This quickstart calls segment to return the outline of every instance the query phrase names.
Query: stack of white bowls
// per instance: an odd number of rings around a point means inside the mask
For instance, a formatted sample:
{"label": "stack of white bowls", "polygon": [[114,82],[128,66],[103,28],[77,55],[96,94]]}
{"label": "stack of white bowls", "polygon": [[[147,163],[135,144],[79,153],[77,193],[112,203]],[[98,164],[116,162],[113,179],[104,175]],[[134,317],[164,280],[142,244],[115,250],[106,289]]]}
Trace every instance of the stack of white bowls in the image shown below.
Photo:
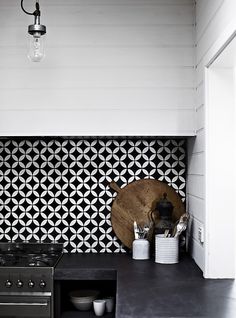
{"label": "stack of white bowls", "polygon": [[69,293],[71,303],[73,304],[76,309],[83,311],[87,311],[91,309],[93,304],[93,301],[98,297],[99,293],[97,290],[76,290]]}

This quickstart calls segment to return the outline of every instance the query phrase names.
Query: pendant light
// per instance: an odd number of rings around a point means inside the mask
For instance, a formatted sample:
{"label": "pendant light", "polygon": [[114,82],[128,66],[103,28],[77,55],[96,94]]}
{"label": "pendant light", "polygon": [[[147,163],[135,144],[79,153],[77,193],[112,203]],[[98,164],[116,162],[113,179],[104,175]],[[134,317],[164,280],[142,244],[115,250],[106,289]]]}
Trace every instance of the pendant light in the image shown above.
{"label": "pendant light", "polygon": [[31,13],[31,12],[26,11],[23,6],[23,0],[21,0],[21,7],[24,12],[29,15],[34,15],[34,24],[28,26],[29,40],[28,54],[27,55],[29,59],[33,62],[40,62],[45,56],[45,40],[46,26],[40,24],[40,17],[41,13],[40,10],[39,1],[36,1],[35,6],[35,11]]}

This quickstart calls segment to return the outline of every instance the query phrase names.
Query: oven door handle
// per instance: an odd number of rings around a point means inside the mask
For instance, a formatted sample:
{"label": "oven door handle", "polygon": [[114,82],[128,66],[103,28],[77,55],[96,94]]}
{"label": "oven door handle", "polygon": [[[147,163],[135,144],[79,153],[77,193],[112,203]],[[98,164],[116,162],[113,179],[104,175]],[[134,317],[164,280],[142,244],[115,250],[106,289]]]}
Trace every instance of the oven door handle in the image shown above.
{"label": "oven door handle", "polygon": [[22,302],[0,302],[0,306],[48,306],[48,302],[41,302],[33,303],[35,302],[30,303]]}

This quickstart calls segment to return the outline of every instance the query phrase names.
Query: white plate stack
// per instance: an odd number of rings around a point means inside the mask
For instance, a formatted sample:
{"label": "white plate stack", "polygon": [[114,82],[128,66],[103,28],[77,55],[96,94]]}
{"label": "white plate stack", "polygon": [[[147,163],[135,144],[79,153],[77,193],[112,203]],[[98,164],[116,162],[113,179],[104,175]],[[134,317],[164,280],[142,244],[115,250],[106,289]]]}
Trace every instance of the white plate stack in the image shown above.
{"label": "white plate stack", "polygon": [[155,261],[156,263],[167,264],[173,264],[178,263],[179,259],[179,237],[164,237],[164,235],[160,234],[156,235],[155,236]]}

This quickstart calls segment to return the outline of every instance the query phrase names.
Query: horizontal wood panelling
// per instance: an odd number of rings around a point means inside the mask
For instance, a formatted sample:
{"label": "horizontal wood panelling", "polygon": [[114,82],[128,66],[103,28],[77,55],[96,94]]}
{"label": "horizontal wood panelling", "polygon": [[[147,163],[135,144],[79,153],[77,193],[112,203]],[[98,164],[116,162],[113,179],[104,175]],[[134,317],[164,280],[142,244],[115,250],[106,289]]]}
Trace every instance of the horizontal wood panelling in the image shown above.
{"label": "horizontal wood panelling", "polygon": [[202,81],[201,84],[197,87],[196,94],[196,107],[197,109],[203,105],[204,105],[205,101],[204,98],[205,100],[205,89],[204,84]]}
{"label": "horizontal wood panelling", "polygon": [[205,68],[203,64],[203,60],[197,65],[196,72],[196,86],[198,87],[203,84],[205,75]]}
{"label": "horizontal wood panelling", "polygon": [[204,152],[205,148],[205,133],[204,129],[200,129],[202,130],[198,131],[197,136],[192,138],[189,138],[188,140],[188,144],[189,156],[191,156],[193,154],[201,152]]}
{"label": "horizontal wood panelling", "polygon": [[204,161],[205,157],[204,156],[204,152],[200,152],[198,153],[192,154],[191,159],[188,166],[188,173],[191,174],[204,175],[205,171]]}
{"label": "horizontal wood panelling", "polygon": [[163,68],[144,67],[140,68],[134,67],[122,67],[108,67],[94,68],[96,67],[86,68],[67,68],[43,69],[41,64],[32,64],[31,69],[10,69],[8,70],[2,69],[0,75],[0,88],[9,88],[13,89],[24,88],[32,88],[36,89],[43,88],[61,88],[59,89],[93,87],[97,88],[102,87],[125,87],[136,88],[153,87],[194,88],[194,70],[191,68],[161,69]]}
{"label": "horizontal wood panelling", "polygon": [[[195,96],[194,85],[194,4],[192,0],[60,0],[40,1],[42,15],[41,23],[47,25],[46,58],[40,63],[30,63],[26,56],[26,43],[27,27],[34,20],[22,12],[18,0],[0,0],[0,26],[3,31],[0,46],[0,104],[2,120],[6,122],[12,117],[8,128],[0,125],[0,134],[35,134],[44,135],[67,134],[71,135],[92,134],[108,134],[112,135],[143,134],[191,135],[195,134],[194,119]],[[122,122],[122,130],[114,123],[113,111]],[[26,117],[20,116],[24,124],[15,125],[20,109]],[[129,121],[121,120],[121,116],[135,117],[131,128]],[[64,130],[62,116],[72,123]],[[35,7],[26,0],[25,5],[28,10]],[[38,120],[43,122],[41,126],[33,122]],[[87,129],[88,121],[93,129]],[[148,124],[142,124],[145,118]],[[50,128],[47,122],[53,122]],[[160,119],[160,127],[157,127]]]}
{"label": "horizontal wood panelling", "polygon": [[204,128],[205,124],[205,108],[204,106],[205,105],[201,106],[197,109],[196,114],[196,128],[197,132],[202,129]]}
{"label": "horizontal wood panelling", "polygon": [[205,180],[204,176],[198,175],[193,175],[195,174],[190,175],[189,173],[188,178],[188,192],[193,195],[200,198],[204,198],[205,194]]}
{"label": "horizontal wood panelling", "polygon": [[[185,109],[193,110],[192,106],[194,102],[194,90],[188,89],[134,88],[109,88],[69,89],[62,89],[4,89],[0,90],[0,109],[9,110],[13,109],[17,110],[24,109],[43,109],[47,110],[66,109],[75,109],[79,110],[92,109],[108,109],[134,110],[138,109],[141,110],[145,109],[149,110],[168,109],[172,110]],[[30,103],[26,101],[31,101]]]}
{"label": "horizontal wood panelling", "polygon": [[[138,4],[147,5],[151,5],[149,4],[156,5],[191,5],[193,2],[193,0],[118,0],[120,1],[114,0],[99,0],[99,5],[140,5]],[[70,6],[71,5],[86,5],[86,6],[98,4],[98,0],[66,0],[66,5]],[[65,1],[63,0],[40,0],[40,4],[42,7],[47,6],[56,6],[65,5]],[[19,5],[19,1],[17,0],[1,0],[1,6],[10,7]],[[32,6],[32,1],[27,0],[29,1],[25,1],[26,5],[28,3],[27,7],[29,8],[31,2],[31,8]]]}
{"label": "horizontal wood panelling", "polygon": [[[102,25],[132,25],[169,24],[173,25],[178,24],[193,24],[193,9],[192,5],[184,5],[186,6],[178,5],[131,5],[106,5],[102,6],[98,5],[86,6],[73,5],[69,6],[65,4],[57,7],[56,11],[54,6],[47,6],[47,8],[43,11],[42,7],[42,23],[46,24],[48,27],[55,26],[73,26],[97,24]],[[28,17],[19,9],[19,14],[15,14],[15,9],[4,7],[0,11],[0,25],[1,27],[8,24],[12,24],[19,26],[25,26],[27,20],[32,22],[32,17]]]}
{"label": "horizontal wood panelling", "polygon": [[191,243],[190,245],[191,247],[191,252],[192,256],[194,259],[197,265],[202,269],[204,268],[205,263],[204,246],[199,243],[198,242],[198,241],[191,237],[190,239]]}
{"label": "horizontal wood panelling", "polygon": [[[164,25],[149,25],[143,26],[135,25],[125,26],[121,25],[119,26],[89,25],[84,26],[79,26],[75,28],[72,26],[56,27],[52,26],[47,28],[46,43],[47,48],[50,47],[73,47],[94,46],[98,47],[102,46],[111,47],[124,46],[128,47],[137,46],[159,47],[164,46],[170,47],[189,46],[193,46],[193,27],[190,25]],[[6,32],[2,32],[1,37],[0,47],[5,46],[15,46],[25,48],[26,44],[27,26],[25,22],[25,28],[9,25]]]}
{"label": "horizontal wood panelling", "polygon": [[[125,47],[121,48],[113,48],[107,47],[103,48],[91,47],[83,48],[85,47],[75,48],[49,48],[47,50],[47,57],[43,62],[42,67],[46,68],[79,67],[125,67],[123,66],[130,67],[156,66],[164,68],[176,67],[189,67],[193,66],[193,48],[184,47],[186,48],[151,48],[147,47],[143,48],[129,48]],[[25,48],[1,48],[0,68],[17,68],[20,64],[21,67],[30,68],[31,64],[28,60],[21,57],[25,57]]]}
{"label": "horizontal wood panelling", "polygon": [[190,233],[194,239],[201,245],[203,245],[199,242],[198,233],[198,228],[203,226],[203,223],[196,218],[196,217],[191,214],[191,215],[188,228],[187,230],[189,235]]}
{"label": "horizontal wood panelling", "polygon": [[[190,143],[191,148],[189,148],[189,166],[192,167],[200,166],[204,164],[203,159],[205,159],[205,94],[205,71],[206,55],[210,50],[229,24],[235,19],[236,4],[236,0],[211,0],[207,1],[203,0],[197,0],[196,5],[196,20],[197,24],[196,29],[196,62],[197,66],[196,73],[196,84],[197,88],[196,101],[197,115],[196,113],[197,136],[195,141],[191,140]],[[193,174],[188,176],[188,199],[191,211],[194,217],[202,221],[204,225],[205,219],[205,208],[203,199],[205,198],[205,176],[198,176]],[[192,254],[195,260],[204,271],[204,256],[204,247],[193,238],[193,247]],[[193,154],[195,153],[199,153],[199,157]],[[196,172],[195,167],[192,171]]]}
{"label": "horizontal wood panelling", "polygon": [[205,202],[203,199],[193,196],[195,195],[188,194],[188,207],[189,213],[190,213],[196,218],[203,223],[204,223],[205,219]]}
{"label": "horizontal wood panelling", "polygon": [[42,110],[38,111],[21,111],[0,111],[0,127],[2,136],[39,136],[43,135],[84,136],[101,136],[114,135],[123,136],[125,131],[126,135],[163,136],[175,136],[177,130],[179,135],[186,136],[192,134],[192,129],[194,116],[193,111],[157,111],[120,111],[122,110],[98,111],[46,111]]}

